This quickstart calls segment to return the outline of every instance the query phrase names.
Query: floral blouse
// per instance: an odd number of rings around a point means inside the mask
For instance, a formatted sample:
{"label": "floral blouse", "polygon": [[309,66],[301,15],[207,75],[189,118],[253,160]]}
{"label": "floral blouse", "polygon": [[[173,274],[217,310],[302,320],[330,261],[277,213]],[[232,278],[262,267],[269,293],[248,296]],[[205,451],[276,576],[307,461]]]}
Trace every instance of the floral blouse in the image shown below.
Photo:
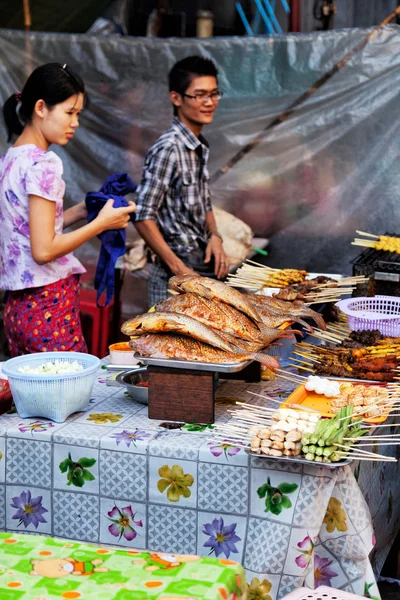
{"label": "floral blouse", "polygon": [[32,257],[30,245],[29,212],[29,194],[36,195],[56,203],[55,234],[61,234],[63,230],[63,200],[65,184],[62,178],[63,168],[61,159],[53,152],[47,152],[32,144],[9,148],[0,161],[0,288],[7,290],[18,290],[43,286],[67,277],[72,274],[79,274],[85,272],[83,265],[70,253],[43,265],[38,265]]}

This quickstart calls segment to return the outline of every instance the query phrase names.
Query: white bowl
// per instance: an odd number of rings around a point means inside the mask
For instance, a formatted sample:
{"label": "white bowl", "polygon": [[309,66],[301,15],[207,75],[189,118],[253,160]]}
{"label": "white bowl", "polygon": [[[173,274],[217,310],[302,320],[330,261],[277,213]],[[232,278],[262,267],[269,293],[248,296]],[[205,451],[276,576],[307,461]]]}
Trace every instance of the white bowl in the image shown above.
{"label": "white bowl", "polygon": [[[123,342],[110,345],[109,348],[110,360],[111,364],[122,365],[134,365],[138,364],[138,360],[134,358],[135,351],[130,348],[128,342]],[[122,343],[126,348],[126,350],[120,350],[117,348],[122,346]]]}

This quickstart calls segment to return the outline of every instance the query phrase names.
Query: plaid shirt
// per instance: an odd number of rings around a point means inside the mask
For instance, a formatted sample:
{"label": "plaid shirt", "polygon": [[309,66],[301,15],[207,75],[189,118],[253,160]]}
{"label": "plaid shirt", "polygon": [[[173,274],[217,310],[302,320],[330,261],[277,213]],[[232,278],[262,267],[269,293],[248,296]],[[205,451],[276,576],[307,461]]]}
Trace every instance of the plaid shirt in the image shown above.
{"label": "plaid shirt", "polygon": [[166,242],[173,251],[179,254],[192,252],[208,242],[206,228],[206,213],[212,210],[208,181],[209,177],[207,166],[209,152],[207,142],[202,136],[196,137],[176,116],[170,128],[164,132],[148,152],[145,161],[142,180],[136,191],[136,222],[151,219],[155,220]]}

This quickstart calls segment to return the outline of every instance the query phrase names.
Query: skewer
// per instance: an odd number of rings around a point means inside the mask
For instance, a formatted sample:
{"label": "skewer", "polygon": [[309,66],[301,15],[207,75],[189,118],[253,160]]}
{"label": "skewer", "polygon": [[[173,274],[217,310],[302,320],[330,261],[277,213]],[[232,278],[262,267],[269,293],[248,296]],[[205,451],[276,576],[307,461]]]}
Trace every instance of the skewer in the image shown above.
{"label": "skewer", "polygon": [[[284,375],[282,374],[284,374],[289,377],[293,377],[293,378],[298,380],[303,381],[307,378],[306,377],[299,374],[291,371],[287,371],[286,369],[278,368],[276,371],[276,373]],[[297,365],[293,365],[293,367],[297,368]]]}
{"label": "skewer", "polygon": [[[370,425],[363,424],[363,429],[372,429],[384,427],[395,427],[400,426],[400,423],[386,423],[382,424],[378,424]],[[355,425],[356,424],[351,424],[351,426]]]}
{"label": "skewer", "polygon": [[249,394],[257,396],[269,401],[274,402],[280,405],[282,404],[282,400],[278,400],[268,397],[270,396],[265,396],[251,391],[247,391]]}
{"label": "skewer", "polygon": [[[358,418],[363,415],[367,412],[369,412],[375,408],[377,408],[377,405],[375,404],[367,407],[361,411],[358,411],[357,414],[353,415],[356,418]],[[343,417],[339,419],[339,422],[348,418],[349,417]],[[349,425],[354,425],[357,423],[352,423]]]}
{"label": "skewer", "polygon": [[[358,450],[358,445],[357,448],[354,448],[354,451],[350,448],[346,450],[339,450],[340,453],[351,454],[349,455],[355,454],[359,454],[366,457],[377,458],[384,458],[390,461],[391,462],[398,462],[396,461],[398,460],[393,457],[389,457],[368,451],[360,450]],[[347,447],[341,444],[335,444],[333,445],[339,448],[347,448]]]}
{"label": "skewer", "polygon": [[243,440],[237,437],[233,437],[229,435],[225,435],[227,436],[216,436],[216,437],[212,439],[207,440],[214,443],[218,443],[227,442],[233,445],[241,445],[245,447],[249,444],[243,444]]}
{"label": "skewer", "polygon": [[[255,412],[259,412],[263,413],[264,411],[273,413],[277,410],[269,407],[258,406],[243,402],[236,402],[237,406],[238,405],[244,406],[246,410],[247,409]],[[229,410],[228,412],[234,412],[233,410]]]}
{"label": "skewer", "polygon": [[315,371],[313,369],[298,365],[295,364],[295,365],[289,363],[289,366],[306,371],[312,373]]}
{"label": "skewer", "polygon": [[306,380],[305,376],[302,380],[298,380],[298,379],[286,376],[280,373],[277,373],[276,376],[277,378],[281,378],[290,382],[295,383],[298,385],[304,382]]}
{"label": "skewer", "polygon": [[347,452],[351,453],[353,450],[357,453],[361,453],[360,454],[373,456],[381,458],[386,457],[384,458],[389,458],[392,460],[397,460],[393,457],[387,457],[378,453],[373,452],[364,450],[358,450],[358,443],[357,446],[351,445],[350,447],[339,443],[334,443],[333,445],[339,448],[343,448],[346,450],[340,450],[340,452]]}
{"label": "skewer", "polygon": [[230,422],[216,426],[215,430],[218,431],[222,430],[226,431],[230,431],[237,434],[244,435],[249,435],[247,431],[251,428],[250,427],[247,422],[243,423],[239,422],[234,422],[233,420]]}
{"label": "skewer", "polygon": [[360,440],[365,440],[383,439],[395,437],[400,437],[400,434],[388,434],[386,435],[379,436],[368,435],[367,437],[363,436],[361,436],[357,438],[342,438],[345,440],[353,440],[351,441]]}
{"label": "skewer", "polygon": [[225,431],[221,431],[216,433],[215,438],[217,441],[221,441],[226,440],[229,438],[229,440],[235,443],[242,443],[245,445],[249,444],[251,439],[251,436],[246,434],[247,435],[240,434],[227,430]]}
{"label": "skewer", "polygon": [[260,415],[251,411],[247,412],[238,410],[236,414],[232,414],[230,420],[226,423],[235,425],[238,424],[238,426],[244,426],[241,422],[242,419],[250,420],[261,423],[267,422],[271,423],[273,419],[272,418],[272,414]]}
{"label": "skewer", "polygon": [[226,428],[238,430],[244,430],[248,431],[249,428],[246,422],[242,424],[240,421],[236,421],[232,420],[224,424],[216,425],[215,428],[216,430],[224,428]]}
{"label": "skewer", "polygon": [[310,333],[308,337],[313,337],[319,339],[323,341],[326,341],[337,344],[336,343],[341,340],[330,334],[326,334],[326,332],[320,333],[316,330],[314,330],[314,333]]}
{"label": "skewer", "polygon": [[343,459],[347,458],[351,458],[358,461],[381,462],[395,462],[388,458],[382,459],[383,458],[371,457],[367,457],[362,455],[358,455],[352,454],[349,457],[349,453],[343,452],[338,451],[337,454],[341,455]]}
{"label": "skewer", "polygon": [[239,418],[239,417],[235,416],[235,421],[239,424],[246,424],[250,427],[249,423],[255,424],[256,425],[258,424],[266,426],[272,424],[272,419],[267,420],[260,417],[254,418],[254,416],[249,417],[245,415],[244,415]]}
{"label": "skewer", "polygon": [[[251,435],[247,433],[240,431],[228,428],[227,429],[223,429],[216,431],[217,436],[218,435],[230,435],[237,438],[241,440],[246,440],[251,438]],[[249,424],[247,428],[248,431],[251,427]],[[262,428],[266,426],[261,426],[258,428]]]}
{"label": "skewer", "polygon": [[380,236],[373,234],[356,230],[356,233],[360,235],[364,235],[365,236],[374,238],[379,239]]}
{"label": "skewer", "polygon": [[386,446],[391,446],[400,445],[400,440],[398,441],[379,441],[374,443],[366,444],[357,444],[357,448],[360,447],[365,447],[377,445],[377,444],[382,443]]}
{"label": "skewer", "polygon": [[294,350],[294,354],[308,360],[314,361],[318,360],[318,359],[315,354],[312,354],[309,352],[304,351],[304,350],[300,352],[299,350]]}
{"label": "skewer", "polygon": [[[292,357],[290,359],[291,361],[295,361],[303,365],[304,365],[312,367],[313,365],[313,363],[312,363],[303,362],[308,359],[299,359]],[[319,363],[321,362],[319,361],[315,361]]]}
{"label": "skewer", "polygon": [[[215,434],[220,436],[223,435],[230,435],[231,437],[235,437],[239,439],[243,440],[244,437],[248,438],[252,437],[248,434],[244,434],[241,432],[233,431],[229,429],[222,429],[218,430],[215,430]],[[250,428],[251,427],[247,428],[250,429]]]}
{"label": "skewer", "polygon": [[234,408],[227,411],[233,414],[237,414],[248,413],[254,416],[260,415],[260,417],[265,419],[268,418],[269,420],[276,411],[276,409],[268,406],[264,407],[253,407],[253,405],[246,406],[243,402],[243,408]]}
{"label": "skewer", "polygon": [[302,356],[306,358],[316,359],[316,352],[311,349],[307,348],[302,348],[304,347],[300,345],[299,348],[301,349],[295,349],[294,351],[297,355]]}

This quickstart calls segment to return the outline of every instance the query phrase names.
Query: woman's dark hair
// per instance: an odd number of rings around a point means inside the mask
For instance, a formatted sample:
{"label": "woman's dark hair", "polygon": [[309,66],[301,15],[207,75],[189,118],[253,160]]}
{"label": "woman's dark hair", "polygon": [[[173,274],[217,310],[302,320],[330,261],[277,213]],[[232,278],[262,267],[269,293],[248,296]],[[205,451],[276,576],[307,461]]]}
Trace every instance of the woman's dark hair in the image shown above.
{"label": "woman's dark hair", "polygon": [[[169,91],[175,91],[182,95],[185,94],[191,82],[194,77],[209,76],[215,77],[217,79],[218,75],[218,71],[213,61],[210,59],[194,55],[177,62],[172,68],[169,73]],[[177,115],[177,110],[174,105],[174,114]]]}
{"label": "woman's dark hair", "polygon": [[[8,141],[10,141],[13,135],[19,135],[23,132],[24,125],[31,122],[32,117],[35,105],[37,101],[42,99],[48,108],[51,108],[58,104],[63,102],[72,96],[80,93],[84,94],[84,108],[88,103],[88,99],[83,80],[66,65],[62,65],[59,63],[47,63],[35,69],[28,78],[22,90],[21,94],[15,93],[7,99],[3,107],[3,116],[8,135]],[[19,108],[17,113],[18,104]]]}

